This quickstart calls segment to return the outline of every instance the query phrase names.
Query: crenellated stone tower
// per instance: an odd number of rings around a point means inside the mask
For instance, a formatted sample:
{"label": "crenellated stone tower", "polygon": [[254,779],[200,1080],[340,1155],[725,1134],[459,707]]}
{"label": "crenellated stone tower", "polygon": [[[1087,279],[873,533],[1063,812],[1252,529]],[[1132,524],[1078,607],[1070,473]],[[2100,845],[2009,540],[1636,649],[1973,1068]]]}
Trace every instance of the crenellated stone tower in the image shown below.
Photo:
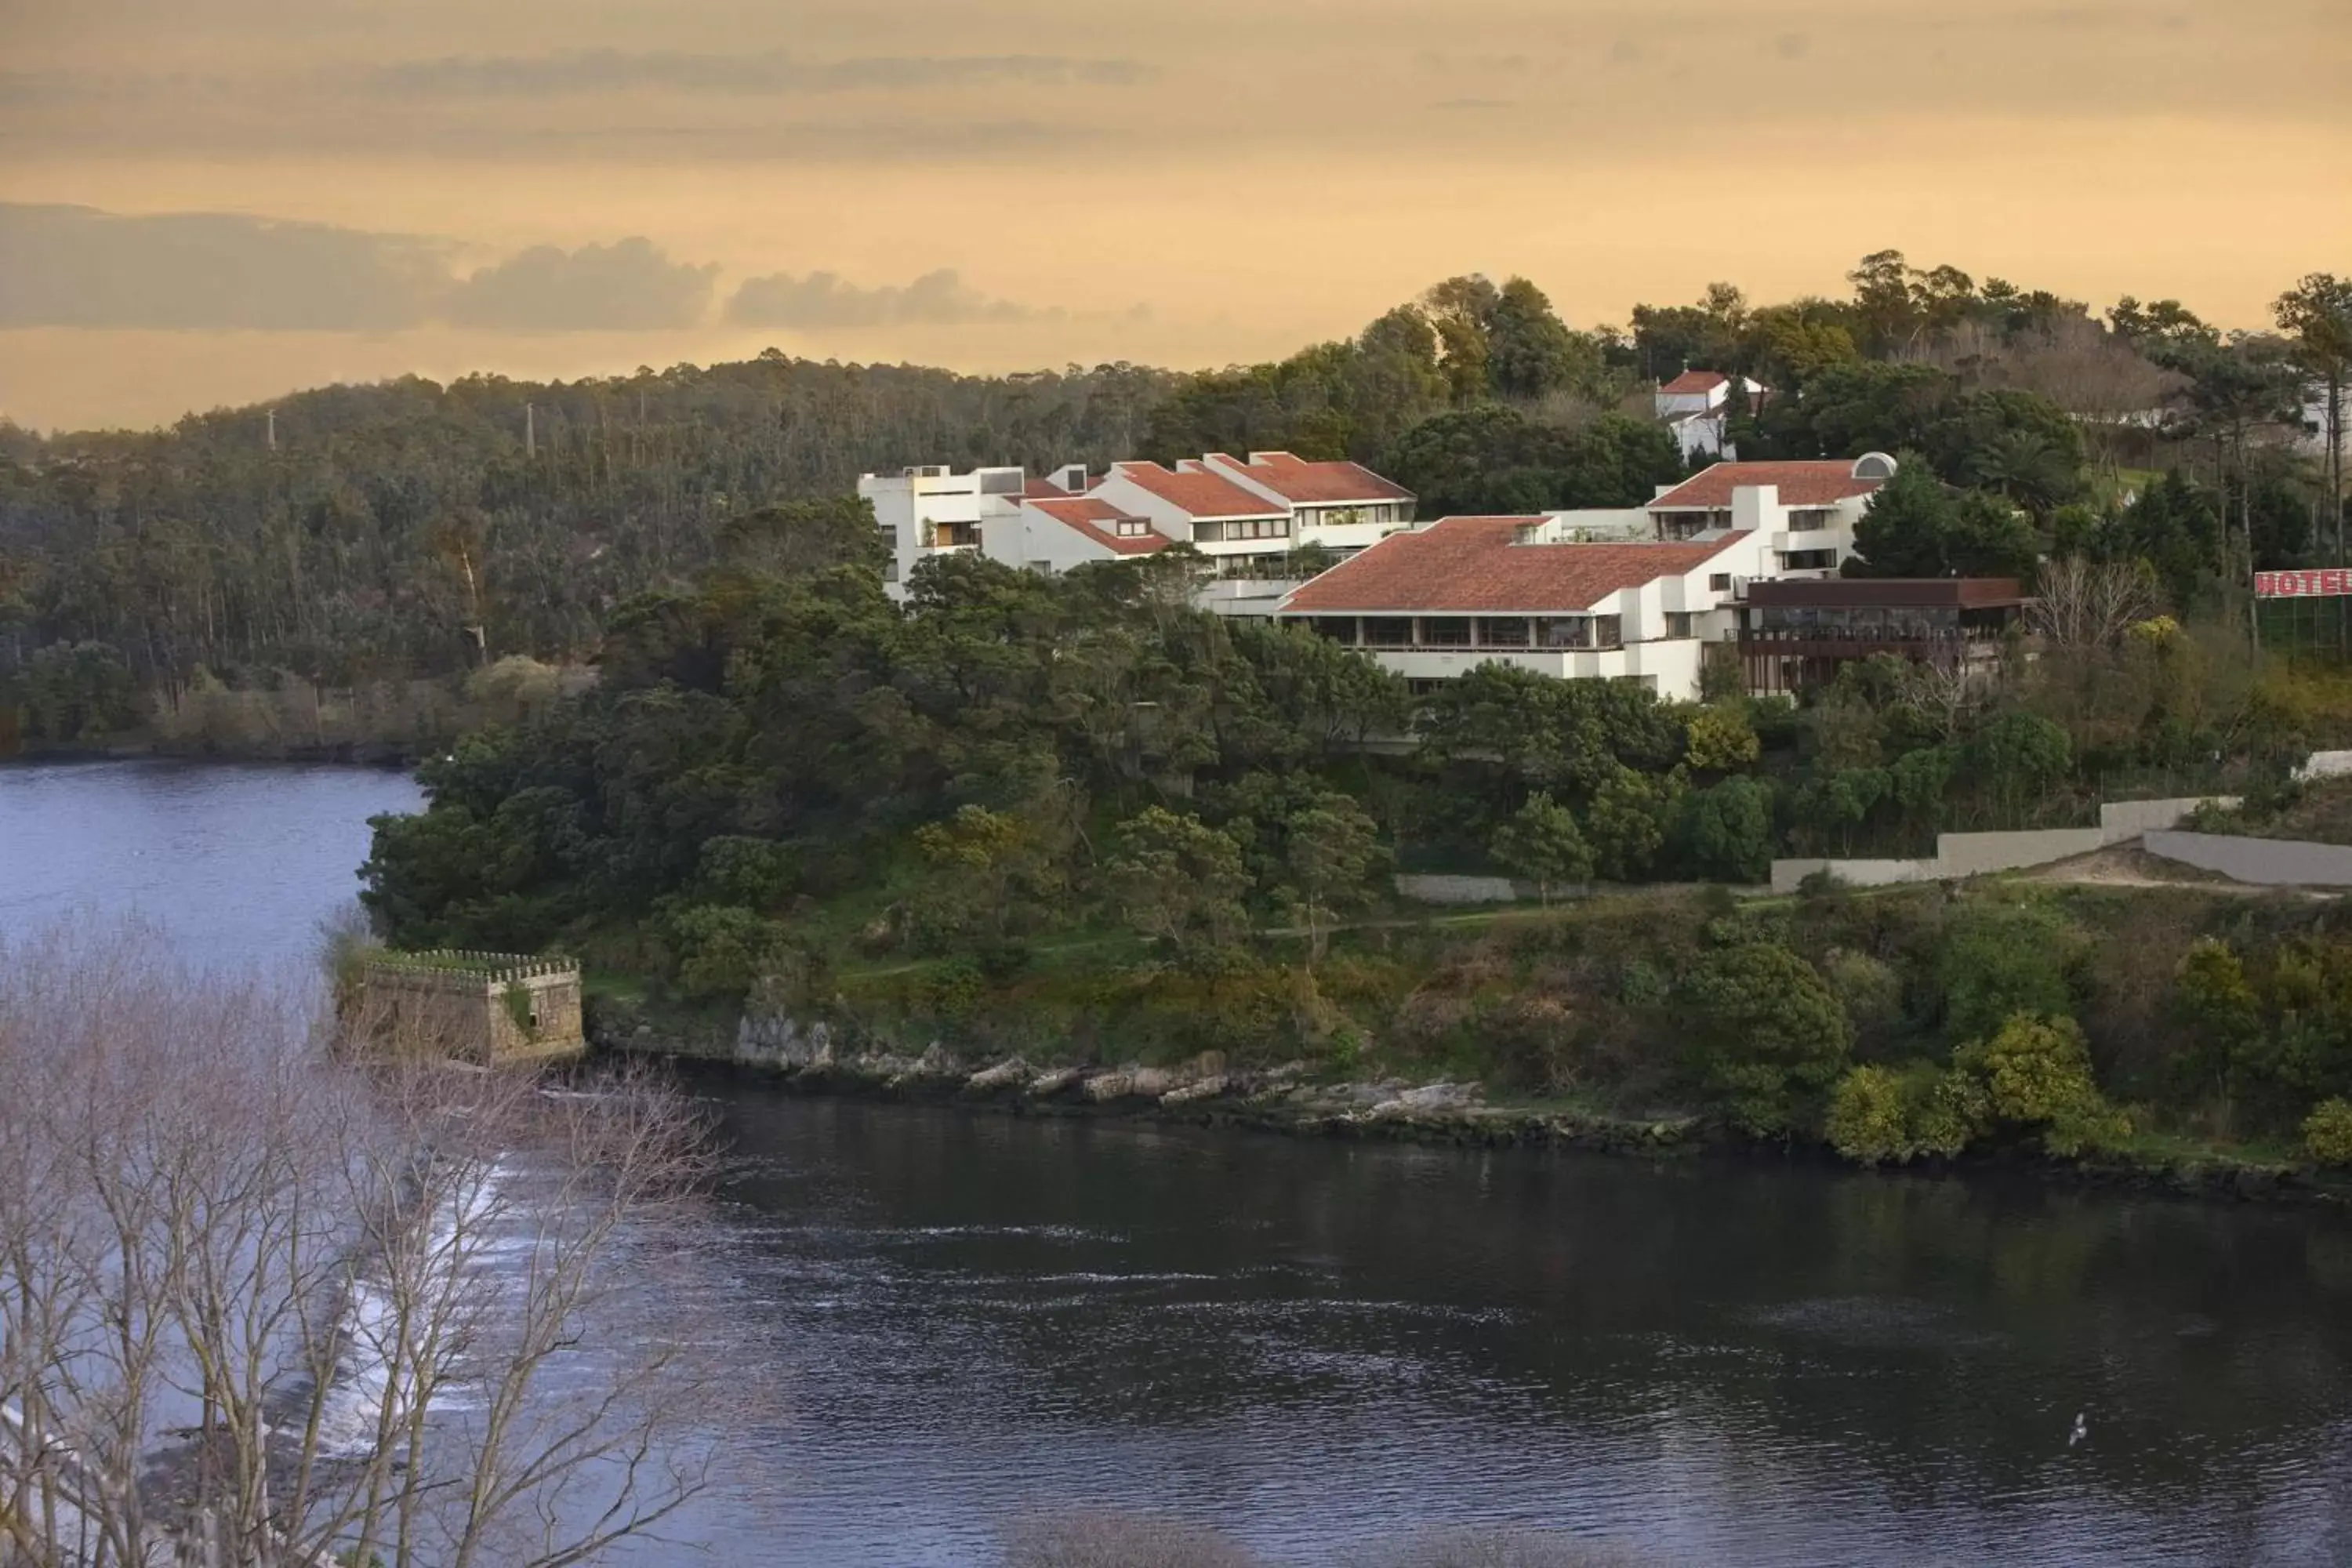
{"label": "crenellated stone tower", "polygon": [[387,952],[367,959],[362,971],[363,997],[374,1028],[429,1047],[458,1059],[488,1066],[562,1059],[583,1053],[581,971],[575,960],[440,949],[418,952]]}

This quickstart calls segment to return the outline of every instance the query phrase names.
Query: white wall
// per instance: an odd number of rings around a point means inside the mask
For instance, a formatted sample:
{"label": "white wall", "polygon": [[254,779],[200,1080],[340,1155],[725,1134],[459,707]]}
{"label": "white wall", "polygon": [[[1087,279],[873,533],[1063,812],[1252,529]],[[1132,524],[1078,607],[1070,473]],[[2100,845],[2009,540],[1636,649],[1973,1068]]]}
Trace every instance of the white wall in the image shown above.
{"label": "white wall", "polygon": [[1117,554],[1111,548],[1025,503],[1009,516],[989,519],[982,527],[982,550],[990,558],[1018,568],[1041,570],[1057,574],[1084,563],[1113,558]]}

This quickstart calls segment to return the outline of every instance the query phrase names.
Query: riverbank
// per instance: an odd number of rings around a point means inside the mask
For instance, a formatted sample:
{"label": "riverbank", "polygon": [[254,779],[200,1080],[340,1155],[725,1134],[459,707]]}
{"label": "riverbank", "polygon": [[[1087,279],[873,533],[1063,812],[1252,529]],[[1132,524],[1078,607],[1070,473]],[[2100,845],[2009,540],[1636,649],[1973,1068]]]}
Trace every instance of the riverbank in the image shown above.
{"label": "riverbank", "polygon": [[[588,1034],[600,1055],[658,1060],[698,1076],[773,1087],[793,1096],[942,1106],[1013,1117],[1135,1121],[1304,1138],[1483,1148],[1561,1149],[1660,1161],[1713,1157],[1853,1169],[1815,1140],[1757,1140],[1718,1120],[1684,1111],[1634,1116],[1563,1099],[1493,1096],[1476,1081],[1414,1081],[1401,1077],[1331,1078],[1301,1060],[1256,1070],[1234,1068],[1213,1054],[1175,1067],[1030,1060],[1019,1056],[975,1062],[935,1041],[919,1054],[852,1046],[829,1026],[740,1018],[730,1033],[721,1013],[651,1010],[606,994],[592,1005]],[[2135,1191],[2208,1201],[2352,1207],[2352,1180],[2284,1158],[2175,1136],[2149,1135],[2076,1159],[2060,1159],[2015,1144],[1878,1169],[1912,1175],[2028,1176],[2053,1184]]]}

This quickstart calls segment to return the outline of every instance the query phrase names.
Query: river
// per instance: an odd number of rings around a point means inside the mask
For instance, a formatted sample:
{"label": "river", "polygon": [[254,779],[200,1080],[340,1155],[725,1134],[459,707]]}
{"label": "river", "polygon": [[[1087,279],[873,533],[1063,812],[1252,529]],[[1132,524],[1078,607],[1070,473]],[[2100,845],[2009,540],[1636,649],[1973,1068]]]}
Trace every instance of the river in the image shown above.
{"label": "river", "polygon": [[[776,1392],[736,1415],[720,1487],[673,1530],[709,1552],[639,1542],[627,1562],[869,1568],[985,1563],[1003,1523],[1029,1511],[1101,1507],[1172,1513],[1224,1530],[1277,1563],[1322,1566],[1415,1529],[1461,1523],[1568,1531],[1667,1563],[2312,1564],[2352,1563],[2352,1224],[2333,1214],[2178,1202],[2035,1184],[1892,1178],[1758,1162],[1633,1163],[1591,1156],[1377,1146],[793,1099],[749,1081],[699,1079],[732,1149],[731,1173],[705,1237],[707,1289]],[[319,920],[349,900],[369,814],[414,800],[404,779],[341,770],[109,763],[0,769],[0,921],[16,931],[62,916],[138,911],[205,963],[299,960]]]}

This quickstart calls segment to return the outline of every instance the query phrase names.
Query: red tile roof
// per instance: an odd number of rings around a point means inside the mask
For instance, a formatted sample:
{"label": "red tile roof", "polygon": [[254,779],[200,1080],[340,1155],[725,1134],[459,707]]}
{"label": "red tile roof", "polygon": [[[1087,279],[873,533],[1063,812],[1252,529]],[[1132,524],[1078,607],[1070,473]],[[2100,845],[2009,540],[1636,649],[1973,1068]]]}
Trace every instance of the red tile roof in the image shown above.
{"label": "red tile roof", "polygon": [[1207,454],[1206,462],[1244,475],[1295,504],[1376,503],[1412,500],[1414,493],[1351,461],[1307,461],[1286,452],[1253,453],[1246,463],[1223,453]]}
{"label": "red tile roof", "polygon": [[1519,530],[1547,520],[1532,517],[1451,517],[1420,531],[1396,533],[1303,585],[1286,601],[1284,614],[1548,614],[1587,610],[1612,593],[1698,569],[1735,542],[1734,538],[1702,543],[1515,543]]}
{"label": "red tile roof", "polygon": [[1728,377],[1722,374],[1710,371],[1687,370],[1660,389],[1665,395],[1694,395],[1708,392],[1728,382]]}
{"label": "red tile roof", "polygon": [[1173,472],[1154,462],[1130,461],[1114,464],[1113,475],[1126,479],[1199,521],[1287,517],[1286,508],[1265,500],[1215,474],[1195,471]]}
{"label": "red tile roof", "polygon": [[1121,534],[1117,528],[1120,521],[1141,521],[1098,499],[1072,497],[1058,491],[1062,499],[1029,499],[1027,506],[1121,555],[1153,553],[1171,542],[1166,536],[1149,531],[1141,534]]}
{"label": "red tile roof", "polygon": [[1049,499],[1068,497],[1071,493],[1047,479],[1033,476],[1025,478],[1023,494],[1025,499]]}
{"label": "red tile roof", "polygon": [[1820,507],[1875,493],[1885,480],[1854,477],[1855,459],[1763,462],[1729,462],[1717,464],[1647,504],[1651,510],[1728,510],[1736,488],[1777,486],[1781,505]]}

